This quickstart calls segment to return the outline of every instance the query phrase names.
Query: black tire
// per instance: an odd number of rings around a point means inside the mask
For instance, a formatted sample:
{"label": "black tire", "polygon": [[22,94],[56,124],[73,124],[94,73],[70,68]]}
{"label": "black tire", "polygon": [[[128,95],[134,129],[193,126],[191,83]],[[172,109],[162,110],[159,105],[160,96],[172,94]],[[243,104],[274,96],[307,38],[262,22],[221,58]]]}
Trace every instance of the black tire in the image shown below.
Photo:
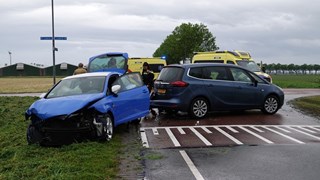
{"label": "black tire", "polygon": [[107,114],[102,118],[103,130],[102,134],[103,132],[102,138],[103,136],[103,140],[109,141],[113,138],[114,128],[113,119],[111,115]]}
{"label": "black tire", "polygon": [[273,95],[269,95],[264,101],[262,107],[262,109],[261,109],[263,113],[268,114],[275,114],[279,109],[279,99],[277,97]]}
{"label": "black tire", "polygon": [[27,130],[27,134],[26,135],[27,141],[29,145],[31,144],[40,143],[42,140],[43,136],[39,131],[34,125],[30,124]]}
{"label": "black tire", "polygon": [[190,113],[192,117],[199,119],[199,118],[203,118],[208,114],[209,106],[208,101],[204,98],[195,98],[192,102],[190,106],[190,108],[189,113]]}

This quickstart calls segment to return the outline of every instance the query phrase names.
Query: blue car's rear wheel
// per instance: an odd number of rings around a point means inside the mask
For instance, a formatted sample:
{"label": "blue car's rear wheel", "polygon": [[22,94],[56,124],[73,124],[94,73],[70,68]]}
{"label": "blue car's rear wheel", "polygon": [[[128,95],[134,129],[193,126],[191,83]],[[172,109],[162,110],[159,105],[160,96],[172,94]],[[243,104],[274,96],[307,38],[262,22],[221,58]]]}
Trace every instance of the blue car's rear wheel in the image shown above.
{"label": "blue car's rear wheel", "polygon": [[279,100],[276,96],[272,95],[271,95],[269,96],[268,96],[265,100],[263,104],[262,111],[263,112],[266,114],[274,114],[278,111],[279,107]]}
{"label": "blue car's rear wheel", "polygon": [[193,100],[190,106],[190,108],[189,112],[193,117],[198,118],[202,118],[206,116],[208,112],[209,107],[208,102],[206,99],[202,98],[197,98]]}

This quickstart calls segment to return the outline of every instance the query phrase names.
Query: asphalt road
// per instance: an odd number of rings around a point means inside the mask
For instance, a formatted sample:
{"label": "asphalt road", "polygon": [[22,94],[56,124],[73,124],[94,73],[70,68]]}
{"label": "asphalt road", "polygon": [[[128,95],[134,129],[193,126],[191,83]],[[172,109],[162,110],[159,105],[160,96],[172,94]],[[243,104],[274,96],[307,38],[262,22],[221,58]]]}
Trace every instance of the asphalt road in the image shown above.
{"label": "asphalt road", "polygon": [[151,118],[143,120],[141,124],[141,132],[143,144],[146,148],[145,153],[145,179],[175,179],[179,180],[196,179],[242,179],[246,180],[255,179],[288,179],[292,180],[299,179],[319,179],[320,159],[319,153],[320,143],[320,122],[318,118],[308,116],[296,111],[287,105],[287,101],[291,100],[298,97],[314,95],[320,95],[320,89],[285,89],[286,101],[282,109],[275,115],[270,116],[262,114],[260,111],[250,111],[234,113],[213,113],[208,118],[200,120],[194,120],[183,114],[174,116],[161,115],[155,119]]}

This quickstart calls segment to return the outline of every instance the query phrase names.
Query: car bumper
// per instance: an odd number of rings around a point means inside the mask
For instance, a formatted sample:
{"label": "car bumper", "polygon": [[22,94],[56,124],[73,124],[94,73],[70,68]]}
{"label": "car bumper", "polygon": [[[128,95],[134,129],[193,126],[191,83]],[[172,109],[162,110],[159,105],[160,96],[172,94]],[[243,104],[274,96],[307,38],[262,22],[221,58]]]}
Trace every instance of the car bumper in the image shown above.
{"label": "car bumper", "polygon": [[188,106],[181,103],[184,102],[177,98],[171,98],[173,99],[165,100],[152,100],[150,101],[150,105],[152,108],[169,109],[175,110],[186,111],[188,110]]}

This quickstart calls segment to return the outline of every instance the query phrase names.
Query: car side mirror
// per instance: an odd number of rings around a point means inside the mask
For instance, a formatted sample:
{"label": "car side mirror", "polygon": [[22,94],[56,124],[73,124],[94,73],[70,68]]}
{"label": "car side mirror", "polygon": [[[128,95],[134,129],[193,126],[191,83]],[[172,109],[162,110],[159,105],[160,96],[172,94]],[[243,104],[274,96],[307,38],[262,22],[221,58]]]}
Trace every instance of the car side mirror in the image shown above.
{"label": "car side mirror", "polygon": [[111,87],[111,89],[112,93],[117,94],[121,88],[121,86],[119,85],[115,85]]}

